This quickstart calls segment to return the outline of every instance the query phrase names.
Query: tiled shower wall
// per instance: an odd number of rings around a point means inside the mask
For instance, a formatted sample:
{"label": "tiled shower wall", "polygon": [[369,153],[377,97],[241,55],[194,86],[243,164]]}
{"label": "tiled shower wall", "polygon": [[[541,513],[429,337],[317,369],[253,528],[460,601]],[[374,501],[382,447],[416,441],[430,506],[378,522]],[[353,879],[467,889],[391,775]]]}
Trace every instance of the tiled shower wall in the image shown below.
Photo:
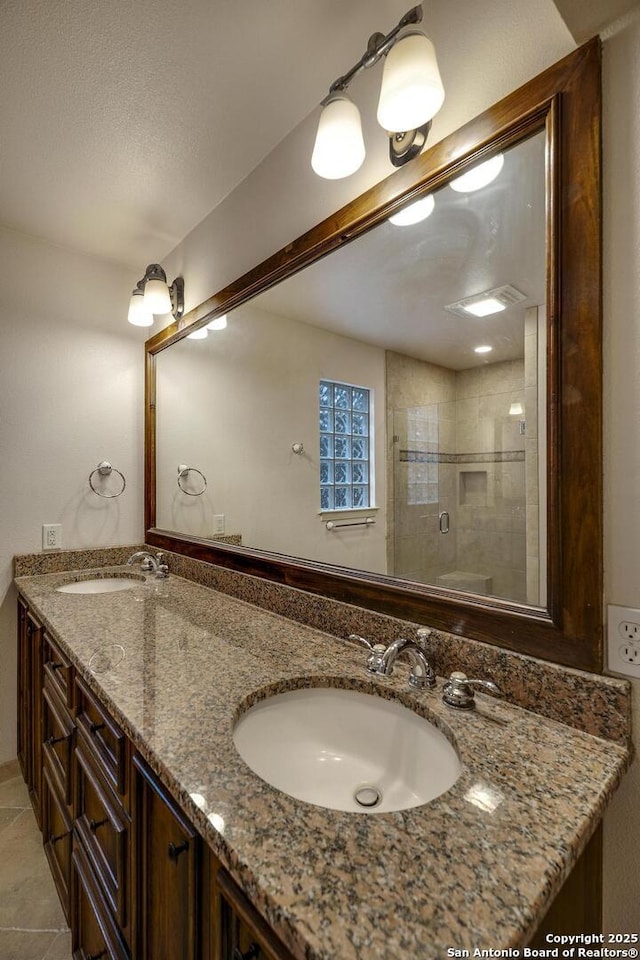
{"label": "tiled shower wall", "polygon": [[[505,361],[456,372],[391,352],[387,352],[387,394],[389,522],[388,571],[394,575],[469,591],[538,603],[538,550],[537,365],[537,309],[527,311],[524,360]],[[439,516],[445,510],[449,515],[449,533],[440,533]],[[522,404],[522,415],[509,414],[513,403]]]}

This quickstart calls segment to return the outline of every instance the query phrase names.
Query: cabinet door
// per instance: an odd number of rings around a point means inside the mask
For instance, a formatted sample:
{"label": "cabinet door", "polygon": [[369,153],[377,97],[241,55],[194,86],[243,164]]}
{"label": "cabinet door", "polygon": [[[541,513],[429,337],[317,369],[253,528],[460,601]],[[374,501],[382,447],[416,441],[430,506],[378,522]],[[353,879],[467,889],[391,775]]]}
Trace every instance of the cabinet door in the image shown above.
{"label": "cabinet door", "polygon": [[[215,881],[215,886],[219,901],[219,908],[217,916],[219,927],[218,931],[220,950],[219,954],[220,960],[293,960],[293,956],[277,937],[262,917],[230,876],[224,869],[219,869]],[[214,933],[212,941],[217,937]]]}
{"label": "cabinet door", "polygon": [[143,960],[195,960],[199,955],[199,919],[198,915],[200,839],[153,772],[139,756],[135,756],[135,811],[133,819],[135,832],[137,921],[136,938],[137,947],[136,956]]}
{"label": "cabinet door", "polygon": [[27,786],[31,786],[31,696],[31,654],[29,637],[27,627],[27,607],[19,598],[18,603],[17,645],[18,674],[17,711],[18,757],[24,780]]}

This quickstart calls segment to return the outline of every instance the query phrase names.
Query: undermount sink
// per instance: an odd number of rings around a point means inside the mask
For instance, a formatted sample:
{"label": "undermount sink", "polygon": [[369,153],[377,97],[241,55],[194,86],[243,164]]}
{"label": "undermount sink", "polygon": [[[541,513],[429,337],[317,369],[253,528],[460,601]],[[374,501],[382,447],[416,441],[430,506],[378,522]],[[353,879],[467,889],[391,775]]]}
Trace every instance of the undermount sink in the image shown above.
{"label": "undermount sink", "polygon": [[352,690],[332,688],[303,688],[272,696],[259,702],[239,718],[233,733],[234,743],[241,757],[254,772],[271,785],[297,799],[332,809],[355,812],[385,813],[423,805],[451,788],[463,771],[454,747],[435,726],[398,702]]}
{"label": "undermount sink", "polygon": [[134,576],[129,577],[125,576],[118,577],[104,577],[70,582],[62,585],[55,589],[59,592],[77,594],[98,594],[109,593],[131,589],[140,584],[142,578]]}

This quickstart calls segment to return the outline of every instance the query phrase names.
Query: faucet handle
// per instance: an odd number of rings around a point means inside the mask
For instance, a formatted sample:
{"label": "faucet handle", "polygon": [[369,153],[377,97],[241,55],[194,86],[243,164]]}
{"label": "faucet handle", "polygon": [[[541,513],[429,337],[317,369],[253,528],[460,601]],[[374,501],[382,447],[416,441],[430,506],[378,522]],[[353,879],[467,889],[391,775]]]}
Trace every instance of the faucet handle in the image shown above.
{"label": "faucet handle", "polygon": [[428,641],[432,634],[432,629],[425,627],[421,627],[416,630],[416,640],[419,646],[424,647],[426,646]]}
{"label": "faucet handle", "polygon": [[348,640],[358,642],[362,644],[367,647],[371,651],[373,651],[374,646],[370,641],[363,637],[359,635],[355,634],[348,635]]}
{"label": "faucet handle", "polygon": [[502,690],[492,681],[480,679],[469,679],[463,672],[455,671],[450,676],[443,689],[443,702],[449,706],[461,709],[472,709],[475,704],[474,692],[473,687],[480,687],[499,697],[503,697]]}

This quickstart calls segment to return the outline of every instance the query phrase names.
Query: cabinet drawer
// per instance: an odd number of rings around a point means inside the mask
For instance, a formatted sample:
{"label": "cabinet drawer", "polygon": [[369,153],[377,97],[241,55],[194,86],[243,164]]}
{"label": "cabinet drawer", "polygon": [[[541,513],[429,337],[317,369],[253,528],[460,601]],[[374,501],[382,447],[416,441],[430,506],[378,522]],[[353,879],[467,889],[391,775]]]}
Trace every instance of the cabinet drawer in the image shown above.
{"label": "cabinet drawer", "polygon": [[43,638],[43,656],[44,674],[52,688],[54,688],[70,712],[72,708],[72,696],[73,692],[72,683],[72,673],[73,669],[68,659],[62,652],[56,642],[45,632]]}
{"label": "cabinet drawer", "polygon": [[103,779],[92,758],[90,745],[85,745],[85,735],[80,733],[76,742],[74,775],[75,791],[75,802],[74,806],[76,831],[83,843],[89,859],[110,907],[122,929],[127,924],[127,875],[129,838],[130,834],[129,821],[120,801]]}
{"label": "cabinet drawer", "polygon": [[73,743],[74,725],[68,712],[54,691],[47,682],[44,687],[42,695],[42,715],[43,755],[48,763],[50,771],[57,781],[60,794],[66,804],[70,806],[72,800],[71,785],[71,758]]}
{"label": "cabinet drawer", "polygon": [[76,722],[78,727],[85,735],[85,742],[102,774],[109,784],[123,796],[126,791],[126,738],[123,732],[80,677],[76,677],[75,681],[77,701],[77,709]]}
{"label": "cabinet drawer", "polygon": [[48,762],[45,757],[42,781],[42,820],[44,848],[67,922],[70,920],[70,908],[69,895],[72,840],[72,822],[63,798],[59,796],[56,779],[50,771]]}
{"label": "cabinet drawer", "polygon": [[72,857],[72,938],[73,960],[99,960],[129,960],[129,953],[118,927],[110,916],[86,855],[80,843],[74,841]]}

